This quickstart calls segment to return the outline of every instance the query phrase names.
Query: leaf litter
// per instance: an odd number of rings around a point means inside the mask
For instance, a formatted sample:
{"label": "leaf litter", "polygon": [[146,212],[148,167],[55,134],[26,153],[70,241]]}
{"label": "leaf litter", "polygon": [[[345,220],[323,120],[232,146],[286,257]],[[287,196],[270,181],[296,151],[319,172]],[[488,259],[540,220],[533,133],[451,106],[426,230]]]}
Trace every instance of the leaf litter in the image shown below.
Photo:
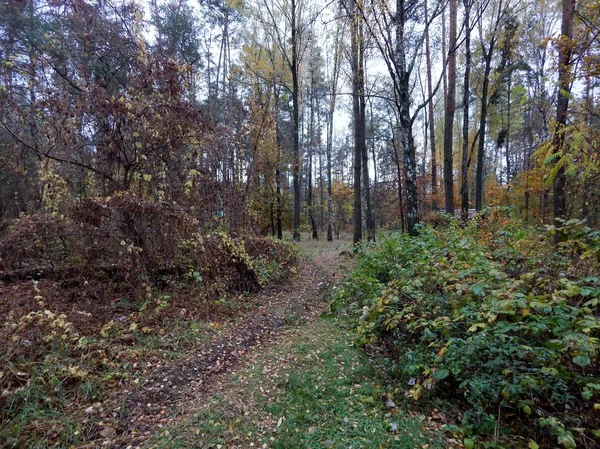
{"label": "leaf litter", "polygon": [[[120,411],[120,420],[113,424],[118,431],[110,443],[114,448],[138,447],[152,435],[180,422],[204,402],[210,393],[221,390],[226,375],[232,372],[240,363],[250,361],[267,346],[277,344],[286,326],[312,321],[326,309],[326,304],[322,299],[329,282],[329,277],[339,264],[335,252],[325,252],[312,262],[303,261],[300,266],[297,275],[284,285],[279,285],[259,293],[253,299],[253,303],[258,304],[239,319],[212,325],[218,329],[209,342],[188,352],[185,356],[168,363],[142,363],[135,380],[129,387],[106,399],[102,407]],[[266,376],[277,367],[264,366]],[[275,361],[278,365],[289,362],[283,359]]]}

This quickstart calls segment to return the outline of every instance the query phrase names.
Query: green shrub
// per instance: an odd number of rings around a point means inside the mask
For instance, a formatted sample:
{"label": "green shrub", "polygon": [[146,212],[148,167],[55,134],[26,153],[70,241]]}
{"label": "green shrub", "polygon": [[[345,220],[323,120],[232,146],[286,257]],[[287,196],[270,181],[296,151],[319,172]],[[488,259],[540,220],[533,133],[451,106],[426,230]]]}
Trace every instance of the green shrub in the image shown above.
{"label": "green shrub", "polygon": [[548,243],[547,233],[525,228],[515,220],[503,219],[498,227],[499,215],[462,225],[454,221],[445,229],[421,228],[419,238],[393,234],[378,246],[364,249],[354,272],[342,283],[338,297],[345,300],[358,315],[357,338],[361,343],[390,338],[397,349],[395,372],[406,395],[416,400],[435,397],[462,403],[463,431],[488,436],[510,433],[533,438],[553,437],[564,447],[572,447],[576,439],[596,438],[594,403],[600,389],[597,355],[598,350],[600,285],[597,277],[591,276],[598,268],[596,260],[597,234],[578,226],[576,253],[570,240],[558,250]]}

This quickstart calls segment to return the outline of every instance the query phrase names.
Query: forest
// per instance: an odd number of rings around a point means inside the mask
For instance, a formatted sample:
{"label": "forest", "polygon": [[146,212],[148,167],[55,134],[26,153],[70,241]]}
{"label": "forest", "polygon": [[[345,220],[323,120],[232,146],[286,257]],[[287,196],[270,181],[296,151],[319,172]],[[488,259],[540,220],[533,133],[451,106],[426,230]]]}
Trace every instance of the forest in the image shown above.
{"label": "forest", "polygon": [[[315,447],[530,447],[596,447],[600,442],[600,17],[599,0],[1,0],[0,5],[0,314],[0,447],[8,447]],[[280,394],[264,400],[268,418],[219,398],[216,387],[228,374],[247,369],[249,354],[260,353],[258,365],[268,371],[283,348],[299,357],[296,381],[269,387]],[[315,417],[300,413],[306,394],[301,384],[319,378],[332,400],[314,398]],[[310,371],[301,359],[314,351],[358,367],[338,375],[337,367],[323,362],[322,371]],[[215,410],[180,413],[186,397],[216,401]],[[356,435],[339,429],[355,418]],[[251,383],[240,397],[268,387]],[[330,401],[341,407],[330,422]],[[367,438],[357,430],[363,426],[374,434]]]}
{"label": "forest", "polygon": [[151,2],[147,5],[124,2],[5,2],[2,13],[2,175],[0,208],[3,226],[24,214],[62,215],[80,198],[107,197],[121,191],[151,202],[171,202],[194,209],[204,228],[250,229],[257,234],[281,236],[289,228],[297,238],[301,230],[309,229],[313,238],[329,238],[344,231],[372,237],[375,229],[396,229],[413,233],[415,224],[443,210],[448,213],[499,205],[514,205],[528,222],[549,223],[557,219],[580,218],[593,225],[598,221],[597,83],[598,79],[598,5],[593,2],[562,5],[556,2],[495,1],[447,2],[340,2],[281,1],[277,2]]}

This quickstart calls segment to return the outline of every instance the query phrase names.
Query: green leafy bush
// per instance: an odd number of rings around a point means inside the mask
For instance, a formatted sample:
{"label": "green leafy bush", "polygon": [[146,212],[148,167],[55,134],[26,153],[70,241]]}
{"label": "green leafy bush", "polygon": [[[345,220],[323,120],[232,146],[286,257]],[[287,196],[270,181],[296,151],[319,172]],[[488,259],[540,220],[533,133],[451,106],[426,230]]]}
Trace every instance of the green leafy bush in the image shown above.
{"label": "green leafy bush", "polygon": [[596,439],[598,422],[595,401],[600,389],[597,354],[598,350],[600,285],[597,277],[596,236],[591,230],[578,227],[576,253],[570,240],[558,250],[550,244],[546,233],[526,228],[502,214],[494,213],[461,227],[456,221],[443,229],[422,228],[418,238],[394,234],[376,246],[364,248],[355,271],[342,284],[338,299],[344,299],[358,315],[357,338],[362,343],[391,338],[396,348],[395,372],[408,397],[418,400],[435,396],[463,404],[463,429],[466,433],[498,438],[502,433],[537,438],[551,437],[565,447],[575,447],[575,440]]}

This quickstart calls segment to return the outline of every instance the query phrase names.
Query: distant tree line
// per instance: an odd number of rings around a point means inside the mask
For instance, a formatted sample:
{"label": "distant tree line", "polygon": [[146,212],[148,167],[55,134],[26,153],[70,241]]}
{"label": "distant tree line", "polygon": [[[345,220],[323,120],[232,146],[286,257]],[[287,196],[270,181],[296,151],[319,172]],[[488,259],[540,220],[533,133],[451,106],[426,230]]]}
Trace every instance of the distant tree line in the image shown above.
{"label": "distant tree line", "polygon": [[437,0],[344,0],[332,3],[315,0],[202,0],[197,7],[185,0],[149,3],[97,0],[7,0],[0,7],[0,227],[25,214],[63,215],[81,197],[106,197],[125,191],[149,201],[175,203],[189,209],[209,229],[222,226],[281,237],[287,229],[297,241],[304,230],[313,238],[333,239],[351,231],[355,242],[374,238],[377,227],[417,233],[416,224],[443,210],[451,214],[492,205],[513,205],[528,221],[552,223],[575,216],[597,225],[600,199],[599,146],[600,5],[597,1]]}

